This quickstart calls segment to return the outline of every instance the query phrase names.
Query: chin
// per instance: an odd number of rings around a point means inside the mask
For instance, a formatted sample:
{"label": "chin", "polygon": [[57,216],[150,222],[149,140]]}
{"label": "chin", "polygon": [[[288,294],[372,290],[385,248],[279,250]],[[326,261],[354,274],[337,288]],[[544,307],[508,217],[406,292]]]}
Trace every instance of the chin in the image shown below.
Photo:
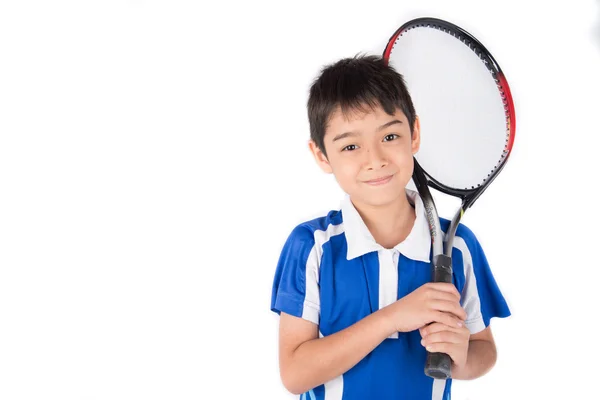
{"label": "chin", "polygon": [[357,192],[354,196],[360,201],[364,203],[368,204],[372,206],[381,206],[389,204],[395,202],[401,196],[406,196],[406,192],[404,187],[393,187],[386,190],[364,190]]}

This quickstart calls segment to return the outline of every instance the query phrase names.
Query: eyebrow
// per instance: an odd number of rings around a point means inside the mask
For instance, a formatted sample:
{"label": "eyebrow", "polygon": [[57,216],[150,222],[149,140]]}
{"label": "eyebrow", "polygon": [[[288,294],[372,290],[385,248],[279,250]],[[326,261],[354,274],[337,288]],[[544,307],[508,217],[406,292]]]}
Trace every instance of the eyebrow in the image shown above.
{"label": "eyebrow", "polygon": [[[333,142],[349,137],[354,136],[358,136],[357,132],[353,131],[349,131],[341,134],[337,135],[333,138]],[[392,125],[397,124],[403,124],[403,122],[399,120],[395,119],[393,120],[388,122],[382,125],[376,129],[376,131],[380,131]]]}

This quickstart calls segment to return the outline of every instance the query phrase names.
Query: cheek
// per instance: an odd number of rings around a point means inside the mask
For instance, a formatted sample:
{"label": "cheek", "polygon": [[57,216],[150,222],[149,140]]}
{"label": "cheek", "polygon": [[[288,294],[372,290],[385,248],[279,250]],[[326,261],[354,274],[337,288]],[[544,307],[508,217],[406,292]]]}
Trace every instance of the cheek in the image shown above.
{"label": "cheek", "polygon": [[333,172],[340,183],[345,182],[351,182],[355,180],[360,171],[360,164],[357,158],[345,157],[337,157],[331,160],[331,164]]}
{"label": "cheek", "polygon": [[407,171],[412,173],[412,169],[414,165],[412,154],[411,156],[406,158],[402,160],[403,164],[402,165],[403,169],[407,170]]}
{"label": "cheek", "polygon": [[410,149],[408,148],[403,148],[400,152],[395,155],[395,163],[399,166],[406,168],[412,166],[413,162],[413,155]]}
{"label": "cheek", "polygon": [[354,161],[354,162],[346,162],[340,165],[340,172],[349,177],[351,176],[355,176],[360,169],[360,164]]}
{"label": "cheek", "polygon": [[353,158],[349,158],[342,164],[340,170],[345,176],[350,177],[356,177],[360,171],[361,169],[361,163],[358,157],[351,157]]}

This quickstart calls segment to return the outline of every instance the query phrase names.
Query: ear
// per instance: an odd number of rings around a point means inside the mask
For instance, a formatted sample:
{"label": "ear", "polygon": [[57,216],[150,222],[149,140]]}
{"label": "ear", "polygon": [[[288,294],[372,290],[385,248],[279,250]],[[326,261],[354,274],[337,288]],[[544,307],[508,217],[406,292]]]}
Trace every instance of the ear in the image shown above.
{"label": "ear", "polygon": [[318,165],[324,172],[329,174],[333,173],[332,169],[326,156],[312,139],[309,142],[309,149]]}
{"label": "ear", "polygon": [[416,116],[412,134],[411,141],[412,155],[416,154],[419,150],[420,146],[420,121],[418,116]]}

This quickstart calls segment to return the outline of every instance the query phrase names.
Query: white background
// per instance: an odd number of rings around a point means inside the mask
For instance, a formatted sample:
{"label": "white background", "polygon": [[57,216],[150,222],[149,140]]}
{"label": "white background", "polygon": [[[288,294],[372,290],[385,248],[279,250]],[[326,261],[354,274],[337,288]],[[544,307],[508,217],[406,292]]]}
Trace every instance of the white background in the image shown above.
{"label": "white background", "polygon": [[[380,54],[396,28],[409,19],[426,15],[446,19],[473,33],[493,53],[509,79],[516,105],[517,133],[513,154],[505,170],[462,220],[477,234],[514,315],[492,323],[500,355],[496,367],[477,381],[454,381],[453,399],[590,398],[597,395],[598,333],[597,236],[596,200],[598,127],[600,58],[600,2],[591,0],[543,2],[387,1],[221,2],[206,6],[194,1],[125,1],[5,1],[0,9],[0,399],[15,399],[291,399],[279,381],[277,358],[277,316],[269,311],[273,275],[281,246],[295,224],[337,207],[342,194],[331,176],[322,174],[309,155],[305,104],[309,84],[324,64],[361,52]],[[451,217],[458,203],[436,195],[441,216]]]}

